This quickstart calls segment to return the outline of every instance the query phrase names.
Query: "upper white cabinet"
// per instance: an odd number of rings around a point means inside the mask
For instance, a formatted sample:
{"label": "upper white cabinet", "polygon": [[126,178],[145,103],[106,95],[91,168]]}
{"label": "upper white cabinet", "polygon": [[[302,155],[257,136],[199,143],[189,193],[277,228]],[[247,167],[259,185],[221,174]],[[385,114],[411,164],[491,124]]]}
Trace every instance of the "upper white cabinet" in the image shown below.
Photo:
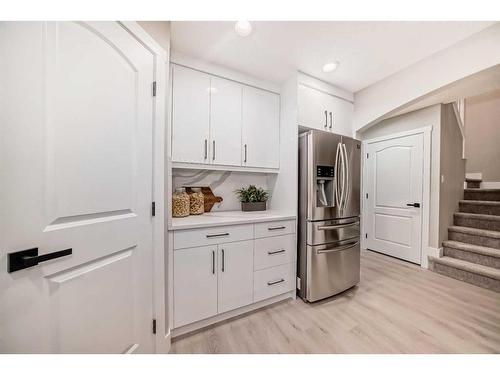
{"label": "upper white cabinet", "polygon": [[243,165],[253,167],[279,168],[279,110],[280,106],[279,97],[277,94],[247,86],[243,86],[243,114],[242,140],[243,144],[242,155]]}
{"label": "upper white cabinet", "polygon": [[242,85],[231,81],[215,77],[211,77],[210,123],[210,131],[211,163],[215,164],[241,166],[241,133],[242,113],[241,109],[242,101]]}
{"label": "upper white cabinet", "polygon": [[308,86],[299,83],[298,88],[298,124],[301,126],[327,131],[352,137],[353,104],[349,101],[345,100]]}
{"label": "upper white cabinet", "polygon": [[242,167],[256,169],[279,169],[279,110],[280,106],[279,95],[268,91],[252,87],[195,70],[173,64],[172,69],[172,162],[177,163],[187,163],[199,165],[214,166]]}
{"label": "upper white cabinet", "polygon": [[210,75],[194,70],[175,65],[173,65],[172,98],[172,161],[195,163],[206,163],[209,159],[209,141],[210,85]]}

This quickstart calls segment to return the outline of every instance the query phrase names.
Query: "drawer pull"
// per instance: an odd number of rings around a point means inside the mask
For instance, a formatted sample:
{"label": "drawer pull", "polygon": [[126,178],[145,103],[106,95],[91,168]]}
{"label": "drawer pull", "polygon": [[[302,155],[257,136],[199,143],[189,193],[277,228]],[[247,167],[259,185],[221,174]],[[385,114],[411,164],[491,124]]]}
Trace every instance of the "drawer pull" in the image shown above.
{"label": "drawer pull", "polygon": [[218,234],[208,234],[207,233],[206,238],[213,238],[220,237],[229,236],[229,233],[222,233]]}
{"label": "drawer pull", "polygon": [[356,222],[354,222],[352,223],[343,224],[337,225],[332,225],[318,226],[318,230],[332,230],[345,228],[358,225],[360,223]]}
{"label": "drawer pull", "polygon": [[272,251],[268,251],[268,255],[273,255],[281,253],[284,253],[285,251],[285,249],[281,249],[281,250]]}
{"label": "drawer pull", "polygon": [[267,282],[267,285],[270,286],[275,285],[281,283],[285,281],[282,277],[280,280]]}
{"label": "drawer pull", "polygon": [[284,226],[277,226],[275,227],[268,227],[268,230],[272,231],[275,230],[279,230],[287,228]]}

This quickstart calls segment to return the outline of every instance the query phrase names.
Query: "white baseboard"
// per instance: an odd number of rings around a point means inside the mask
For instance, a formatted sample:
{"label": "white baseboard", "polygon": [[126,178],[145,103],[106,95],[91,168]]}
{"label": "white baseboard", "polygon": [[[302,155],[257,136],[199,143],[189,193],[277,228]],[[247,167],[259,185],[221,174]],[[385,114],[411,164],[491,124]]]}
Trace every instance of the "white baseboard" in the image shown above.
{"label": "white baseboard", "polygon": [[466,179],[469,179],[482,180],[482,173],[478,172],[480,173],[466,173]]}
{"label": "white baseboard", "polygon": [[438,258],[443,256],[443,251],[442,247],[438,248],[430,247],[424,247],[423,249],[423,253],[421,259],[421,267],[427,269],[428,269],[428,256],[436,257]]}
{"label": "white baseboard", "polygon": [[484,189],[500,189],[500,180],[499,182],[487,181],[483,181],[482,183],[481,181],[480,187]]}
{"label": "white baseboard", "polygon": [[261,301],[224,313],[196,322],[180,327],[176,328],[172,330],[172,338],[180,336],[197,330],[211,325],[237,316],[245,313],[253,311],[272,304],[278,302],[288,299],[296,299],[296,291],[294,290],[262,301]]}

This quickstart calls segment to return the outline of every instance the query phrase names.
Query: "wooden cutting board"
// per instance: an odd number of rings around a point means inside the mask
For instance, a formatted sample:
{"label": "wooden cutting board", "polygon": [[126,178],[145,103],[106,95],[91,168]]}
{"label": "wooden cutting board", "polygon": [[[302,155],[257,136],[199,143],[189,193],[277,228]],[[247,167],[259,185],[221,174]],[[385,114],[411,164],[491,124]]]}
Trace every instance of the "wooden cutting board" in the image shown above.
{"label": "wooden cutting board", "polygon": [[215,196],[212,191],[210,187],[204,186],[184,186],[185,189],[188,194],[192,192],[192,188],[201,188],[201,190],[204,196],[204,212],[210,212],[213,207],[215,203],[219,203],[223,201],[223,198],[219,196]]}

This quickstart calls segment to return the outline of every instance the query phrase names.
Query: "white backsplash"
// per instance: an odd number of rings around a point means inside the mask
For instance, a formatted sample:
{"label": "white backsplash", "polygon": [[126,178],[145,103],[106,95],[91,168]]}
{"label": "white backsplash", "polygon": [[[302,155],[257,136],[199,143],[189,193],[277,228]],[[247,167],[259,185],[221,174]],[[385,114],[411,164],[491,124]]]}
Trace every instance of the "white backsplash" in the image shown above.
{"label": "white backsplash", "polygon": [[240,210],[241,206],[234,191],[242,187],[246,187],[251,184],[255,185],[269,191],[272,184],[270,177],[266,174],[237,172],[223,171],[196,170],[186,169],[174,169],[172,172],[172,185],[173,189],[184,186],[209,186],[216,196],[222,196],[223,202],[214,205],[211,211],[227,211]]}

